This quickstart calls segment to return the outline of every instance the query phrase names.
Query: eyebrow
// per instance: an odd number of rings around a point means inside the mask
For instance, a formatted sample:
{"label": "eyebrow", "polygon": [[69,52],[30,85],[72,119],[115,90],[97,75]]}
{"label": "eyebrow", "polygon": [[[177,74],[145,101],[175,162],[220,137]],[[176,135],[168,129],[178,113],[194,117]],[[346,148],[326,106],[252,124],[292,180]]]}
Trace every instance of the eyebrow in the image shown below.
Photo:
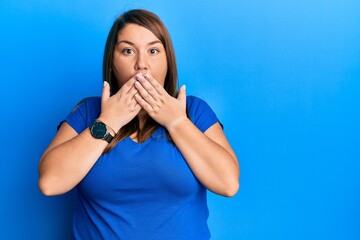
{"label": "eyebrow", "polygon": [[[118,46],[120,43],[125,43],[130,45],[135,46],[135,43],[132,42],[127,40],[122,40],[118,42],[117,43]],[[162,43],[160,40],[156,40],[151,42],[150,42],[147,44],[148,46],[153,45],[157,43],[163,44]]]}

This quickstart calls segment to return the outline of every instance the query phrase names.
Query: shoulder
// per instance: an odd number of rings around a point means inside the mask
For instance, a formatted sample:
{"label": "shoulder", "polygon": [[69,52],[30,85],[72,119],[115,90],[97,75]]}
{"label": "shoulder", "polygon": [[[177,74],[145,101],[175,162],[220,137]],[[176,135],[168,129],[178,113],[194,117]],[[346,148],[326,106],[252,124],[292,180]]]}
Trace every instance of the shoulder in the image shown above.
{"label": "shoulder", "polygon": [[99,97],[87,97],[78,102],[68,115],[66,117],[58,126],[58,130],[63,121],[67,122],[79,135],[86,127],[87,127],[99,116],[101,109],[101,98]]}
{"label": "shoulder", "polygon": [[187,96],[187,100],[186,104],[187,106],[187,110],[190,115],[195,115],[199,113],[211,111],[211,112],[213,111],[207,102],[201,98],[196,96],[190,96]]}
{"label": "shoulder", "polygon": [[207,129],[218,121],[217,117],[215,113],[212,109],[207,103],[207,102],[202,99],[198,97],[192,96],[187,96],[187,112],[188,116],[190,119],[201,131],[205,132]]}
{"label": "shoulder", "polygon": [[96,118],[98,117],[101,111],[101,98],[99,97],[88,97],[83,99],[79,102],[76,105],[71,111],[72,112],[68,115],[71,117],[77,119],[82,119],[87,122],[91,122]]}
{"label": "shoulder", "polygon": [[189,95],[191,96],[187,96],[186,102],[188,110],[189,109],[191,109],[195,107],[195,108],[200,106],[203,105],[208,105],[204,100],[196,96],[195,96]]}
{"label": "shoulder", "polygon": [[71,112],[73,113],[77,111],[77,110],[84,109],[82,110],[88,109],[92,109],[94,110],[101,107],[101,98],[99,97],[87,97],[78,102],[74,108],[73,108]]}

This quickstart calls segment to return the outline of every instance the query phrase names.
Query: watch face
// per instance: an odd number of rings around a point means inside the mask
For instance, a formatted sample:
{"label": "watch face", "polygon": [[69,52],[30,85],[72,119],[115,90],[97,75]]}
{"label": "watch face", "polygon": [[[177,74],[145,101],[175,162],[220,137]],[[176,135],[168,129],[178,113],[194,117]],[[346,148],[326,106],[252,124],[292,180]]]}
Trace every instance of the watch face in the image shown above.
{"label": "watch face", "polygon": [[100,139],[104,138],[105,134],[106,136],[107,129],[105,124],[101,122],[96,122],[92,125],[91,130],[92,136],[95,138]]}

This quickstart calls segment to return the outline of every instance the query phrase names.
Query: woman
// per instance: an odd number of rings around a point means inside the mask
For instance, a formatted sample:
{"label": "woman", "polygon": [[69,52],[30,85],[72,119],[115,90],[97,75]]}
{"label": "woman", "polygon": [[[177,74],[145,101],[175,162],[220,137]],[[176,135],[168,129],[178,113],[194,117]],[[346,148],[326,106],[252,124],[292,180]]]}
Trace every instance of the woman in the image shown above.
{"label": "woman", "polygon": [[111,28],[106,44],[103,63],[104,85],[101,97],[86,98],[80,102],[61,124],[55,137],[44,153],[39,164],[39,187],[42,193],[48,196],[62,194],[74,188],[77,188],[77,203],[74,211],[73,230],[74,239],[209,239],[210,235],[207,224],[208,212],[206,197],[206,189],[223,196],[234,196],[239,188],[239,167],[236,157],[223,132],[220,124],[211,108],[202,100],[196,97],[186,96],[185,85],[177,92],[177,72],[174,52],[170,36],[160,19],[153,13],[143,10],[131,10],[120,16]]}

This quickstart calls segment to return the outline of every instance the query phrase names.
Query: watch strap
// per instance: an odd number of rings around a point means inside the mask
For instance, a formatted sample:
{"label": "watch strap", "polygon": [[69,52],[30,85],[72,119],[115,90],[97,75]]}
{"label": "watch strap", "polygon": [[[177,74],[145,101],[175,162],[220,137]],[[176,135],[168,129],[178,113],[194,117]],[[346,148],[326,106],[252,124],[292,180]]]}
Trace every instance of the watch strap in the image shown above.
{"label": "watch strap", "polygon": [[109,133],[108,133],[104,136],[104,140],[108,142],[109,144],[111,141],[114,137]]}

